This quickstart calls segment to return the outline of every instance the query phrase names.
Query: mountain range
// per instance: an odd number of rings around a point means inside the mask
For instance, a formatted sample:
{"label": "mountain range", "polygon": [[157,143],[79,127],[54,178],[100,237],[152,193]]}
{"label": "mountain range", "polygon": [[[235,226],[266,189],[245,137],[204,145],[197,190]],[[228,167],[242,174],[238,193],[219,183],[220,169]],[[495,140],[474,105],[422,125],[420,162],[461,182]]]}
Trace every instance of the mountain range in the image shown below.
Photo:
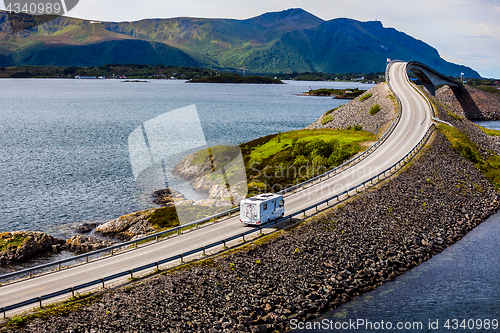
{"label": "mountain range", "polygon": [[[154,65],[158,64],[219,69],[244,67],[251,73],[310,72],[339,73],[369,73],[385,71],[386,58],[420,61],[447,75],[460,76],[461,71],[468,77],[481,77],[478,73],[470,68],[448,62],[441,58],[437,50],[427,44],[393,28],[385,28],[380,21],[362,22],[345,18],[339,18],[326,21],[298,8],[277,12],[267,13],[247,20],[190,18],[148,19],[132,22],[100,22],[64,17],[58,17],[51,21],[29,29],[17,32],[12,31],[8,13],[0,10],[0,66],[30,65],[77,66],[95,66],[132,63]],[[28,15],[18,16],[17,20],[29,19]]]}

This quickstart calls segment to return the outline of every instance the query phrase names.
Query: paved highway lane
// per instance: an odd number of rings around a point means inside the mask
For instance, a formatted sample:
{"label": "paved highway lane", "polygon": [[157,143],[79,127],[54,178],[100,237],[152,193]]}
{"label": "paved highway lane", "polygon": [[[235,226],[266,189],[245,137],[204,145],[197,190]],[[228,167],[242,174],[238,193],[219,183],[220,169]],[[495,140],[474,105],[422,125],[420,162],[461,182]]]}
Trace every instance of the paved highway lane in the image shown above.
{"label": "paved highway lane", "polygon": [[[431,123],[431,111],[428,103],[408,82],[406,72],[406,63],[398,62],[392,64],[389,70],[392,89],[402,102],[402,113],[400,121],[388,139],[368,157],[356,165],[320,183],[286,197],[286,215],[303,210],[305,208],[362,183],[395,164],[410,151],[424,136]],[[218,223],[131,251],[102,259],[79,266],[0,287],[0,308],[81,284],[115,274],[164,259],[244,232],[249,229],[239,222],[239,218],[233,218]]]}

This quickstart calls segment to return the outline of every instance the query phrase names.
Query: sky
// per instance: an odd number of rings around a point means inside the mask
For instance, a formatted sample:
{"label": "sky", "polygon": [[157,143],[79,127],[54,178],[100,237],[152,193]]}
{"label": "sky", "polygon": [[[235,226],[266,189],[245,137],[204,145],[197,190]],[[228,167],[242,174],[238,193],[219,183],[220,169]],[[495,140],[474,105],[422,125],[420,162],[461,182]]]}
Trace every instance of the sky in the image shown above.
{"label": "sky", "polygon": [[134,21],[147,18],[193,17],[246,19],[260,15],[266,12],[282,11],[291,8],[301,8],[325,20],[343,17],[364,21],[380,20],[385,27],[391,27],[423,41],[437,49],[441,56],[448,61],[468,66],[476,70],[484,77],[492,77],[500,79],[500,0],[335,0],[186,0],[169,1],[161,0],[79,0],[78,5],[67,15],[84,19],[104,21]]}

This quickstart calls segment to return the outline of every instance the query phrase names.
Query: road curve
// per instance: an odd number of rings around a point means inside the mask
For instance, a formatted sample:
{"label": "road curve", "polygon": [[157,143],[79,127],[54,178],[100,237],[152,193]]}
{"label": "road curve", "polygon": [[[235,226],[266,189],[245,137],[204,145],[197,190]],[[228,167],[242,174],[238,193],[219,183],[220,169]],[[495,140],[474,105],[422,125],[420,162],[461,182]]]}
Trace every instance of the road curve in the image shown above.
{"label": "road curve", "polygon": [[[386,141],[368,157],[354,166],[324,181],[299,192],[289,195],[286,199],[286,215],[303,210],[305,208],[362,183],[395,164],[410,151],[425,135],[432,121],[429,103],[415,89],[408,81],[405,62],[392,62],[389,71],[391,88],[400,99],[402,106],[402,115],[399,123]],[[239,222],[237,218],[232,218],[227,220],[160,242],[131,251],[78,266],[0,287],[0,308],[52,293],[81,284],[125,271],[195,249],[210,243],[236,235],[249,230]]]}

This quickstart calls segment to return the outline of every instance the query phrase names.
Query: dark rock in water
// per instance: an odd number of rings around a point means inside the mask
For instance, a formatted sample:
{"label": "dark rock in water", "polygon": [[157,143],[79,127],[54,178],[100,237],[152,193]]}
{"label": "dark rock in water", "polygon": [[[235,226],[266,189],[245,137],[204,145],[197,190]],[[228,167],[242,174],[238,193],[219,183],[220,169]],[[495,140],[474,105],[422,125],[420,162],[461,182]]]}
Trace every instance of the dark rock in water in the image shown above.
{"label": "dark rock in water", "polygon": [[168,188],[164,189],[162,189],[154,192],[151,196],[151,201],[155,204],[166,207],[166,206],[170,206],[174,205],[174,201],[180,201],[185,200],[185,197],[179,192],[175,190]]}
{"label": "dark rock in water", "polygon": [[75,231],[82,234],[84,233],[88,233],[90,232],[99,225],[98,223],[94,222],[92,223],[84,223],[76,228]]}
{"label": "dark rock in water", "polygon": [[114,244],[113,242],[106,240],[102,240],[94,237],[90,237],[82,235],[77,235],[67,240],[63,247],[60,249],[66,250],[80,254],[97,250],[103,248],[108,247]]}
{"label": "dark rock in water", "polygon": [[18,262],[26,261],[44,253],[52,251],[55,249],[57,250],[57,246],[65,243],[65,241],[46,234],[41,232],[32,231],[5,232],[0,234],[0,249],[4,249],[0,253],[0,265],[6,265]]}

